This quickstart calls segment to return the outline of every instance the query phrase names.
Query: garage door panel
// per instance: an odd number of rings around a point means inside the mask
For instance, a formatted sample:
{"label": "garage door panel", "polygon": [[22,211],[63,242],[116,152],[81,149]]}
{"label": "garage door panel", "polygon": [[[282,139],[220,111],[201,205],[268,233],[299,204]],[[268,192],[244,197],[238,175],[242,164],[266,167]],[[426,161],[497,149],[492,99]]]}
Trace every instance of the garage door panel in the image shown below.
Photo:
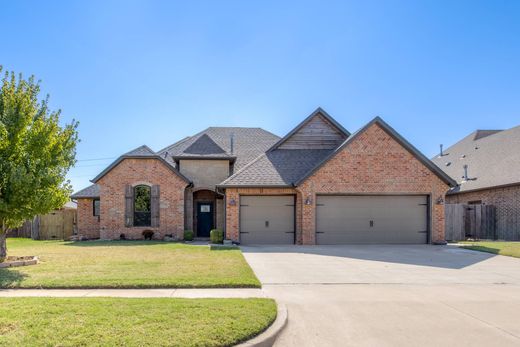
{"label": "garage door panel", "polygon": [[427,242],[427,196],[317,196],[316,222],[317,238],[317,244],[374,243],[407,243],[414,244]]}
{"label": "garage door panel", "polygon": [[294,196],[241,196],[240,201],[240,235],[241,243],[246,244],[294,244]]}

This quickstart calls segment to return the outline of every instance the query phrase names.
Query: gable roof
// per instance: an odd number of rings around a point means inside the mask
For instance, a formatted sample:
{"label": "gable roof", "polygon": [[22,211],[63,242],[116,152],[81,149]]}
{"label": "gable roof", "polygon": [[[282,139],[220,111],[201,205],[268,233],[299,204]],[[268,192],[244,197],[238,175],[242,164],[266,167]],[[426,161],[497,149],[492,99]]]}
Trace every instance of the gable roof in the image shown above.
{"label": "gable roof", "polygon": [[344,148],[355,140],[360,135],[373,125],[377,124],[402,146],[424,165],[442,180],[451,186],[456,186],[456,182],[413,146],[385,122],[380,117],[376,117],[355,133],[351,135],[341,144],[337,148],[330,150],[293,150],[271,149],[241,170],[237,172],[219,185],[221,187],[233,187],[240,186],[244,187],[267,186],[298,186],[325,164]]}
{"label": "gable roof", "polygon": [[92,178],[91,182],[96,183],[109,172],[121,162],[126,159],[156,159],[162,162],[168,168],[174,173],[184,180],[188,183],[191,183],[191,181],[183,175],[173,166],[162,157],[154,152],[146,145],[143,145],[139,147],[124,154],[118,158],[112,163],[93,179]]}
{"label": "gable roof", "polygon": [[99,198],[100,196],[100,190],[99,185],[95,184],[93,184],[75,193],[70,196],[71,199],[86,198]]}
{"label": "gable roof", "polygon": [[184,151],[184,153],[191,154],[198,154],[202,155],[209,154],[222,154],[226,152],[210,138],[207,134],[203,134],[194,142],[188,147]]}
{"label": "gable roof", "polygon": [[272,151],[279,148],[283,144],[287,142],[290,139],[316,117],[322,117],[333,127],[341,134],[346,138],[350,136],[350,132],[349,132],[340,124],[326,112],[320,107],[319,107],[313,112],[299,124],[286,135],[274,144],[268,151]]}
{"label": "gable roof", "polygon": [[296,183],[298,185],[315,172],[344,148],[354,141],[359,135],[363,133],[374,124],[379,125],[384,130],[397,142],[407,150],[418,160],[443,181],[452,187],[456,186],[457,184],[453,179],[438,167],[429,159],[424,155],[389,125],[379,117],[376,117],[353,134],[342,144],[320,163],[303,177]]}
{"label": "gable roof", "polygon": [[[226,159],[234,162],[235,171],[239,170],[263,153],[277,141],[279,137],[263,129],[259,128],[229,127],[209,127],[199,133],[175,143],[159,151],[157,154],[169,161],[173,165],[175,165],[172,159]],[[233,150],[231,147],[231,137],[233,137]],[[220,147],[223,152],[219,152]]]}
{"label": "gable roof", "polygon": [[[461,185],[450,192],[451,194],[502,186],[520,184],[520,125],[506,130],[477,130],[471,133],[455,144],[445,150],[442,156],[438,155],[432,159],[443,171],[457,181]],[[463,181],[464,165],[468,165],[468,180]]]}

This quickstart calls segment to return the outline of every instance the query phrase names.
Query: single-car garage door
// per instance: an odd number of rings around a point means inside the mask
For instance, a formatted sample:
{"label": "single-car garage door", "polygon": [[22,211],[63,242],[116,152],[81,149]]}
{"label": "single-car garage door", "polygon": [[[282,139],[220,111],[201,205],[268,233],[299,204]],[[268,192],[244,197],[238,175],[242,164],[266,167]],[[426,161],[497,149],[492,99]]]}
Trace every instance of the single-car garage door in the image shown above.
{"label": "single-car garage door", "polygon": [[293,244],[295,228],[294,223],[294,196],[240,196],[240,240],[242,244]]}
{"label": "single-car garage door", "polygon": [[317,197],[316,212],[316,244],[325,244],[372,243],[389,244],[423,244],[427,242],[428,234],[428,196],[336,196],[322,195]]}

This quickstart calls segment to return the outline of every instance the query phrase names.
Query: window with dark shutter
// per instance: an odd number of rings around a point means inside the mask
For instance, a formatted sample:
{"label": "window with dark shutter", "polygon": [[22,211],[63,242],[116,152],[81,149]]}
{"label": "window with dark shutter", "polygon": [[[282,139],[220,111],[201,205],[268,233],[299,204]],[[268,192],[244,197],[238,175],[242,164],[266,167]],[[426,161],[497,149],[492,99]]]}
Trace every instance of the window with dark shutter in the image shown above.
{"label": "window with dark shutter", "polygon": [[151,188],[151,226],[154,227],[159,227],[160,215],[160,192],[159,185],[153,185]]}
{"label": "window with dark shutter", "polygon": [[128,227],[132,227],[134,224],[134,190],[132,186],[130,185],[126,185],[125,190],[125,226]]}
{"label": "window with dark shutter", "polygon": [[100,216],[100,199],[94,199],[93,202],[93,216]]}
{"label": "window with dark shutter", "polygon": [[151,226],[151,187],[144,185],[139,185],[134,188],[134,219],[133,226]]}

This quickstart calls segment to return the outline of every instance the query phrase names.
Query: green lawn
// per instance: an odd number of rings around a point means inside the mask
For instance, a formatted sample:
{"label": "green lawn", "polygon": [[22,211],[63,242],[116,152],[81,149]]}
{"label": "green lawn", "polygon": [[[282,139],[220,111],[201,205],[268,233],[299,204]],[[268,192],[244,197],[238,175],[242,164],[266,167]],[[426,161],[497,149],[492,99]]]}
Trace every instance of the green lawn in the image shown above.
{"label": "green lawn", "polygon": [[155,299],[101,298],[0,298],[0,346],[229,346],[248,339],[265,330],[276,319],[276,303],[270,299],[177,299],[163,298]]}
{"label": "green lawn", "polygon": [[219,287],[260,287],[260,283],[247,263],[239,249],[229,250],[211,250],[206,246],[201,246],[149,241],[101,241],[79,242],[47,241],[35,241],[28,239],[8,239],[8,255],[40,256],[40,264],[31,266],[4,269],[0,269],[0,288],[155,288],[166,287],[189,288],[198,287],[202,288]]}
{"label": "green lawn", "polygon": [[464,248],[473,250],[486,252],[496,254],[515,257],[520,258],[520,242],[516,242],[484,241],[480,241],[478,242],[461,242]]}

